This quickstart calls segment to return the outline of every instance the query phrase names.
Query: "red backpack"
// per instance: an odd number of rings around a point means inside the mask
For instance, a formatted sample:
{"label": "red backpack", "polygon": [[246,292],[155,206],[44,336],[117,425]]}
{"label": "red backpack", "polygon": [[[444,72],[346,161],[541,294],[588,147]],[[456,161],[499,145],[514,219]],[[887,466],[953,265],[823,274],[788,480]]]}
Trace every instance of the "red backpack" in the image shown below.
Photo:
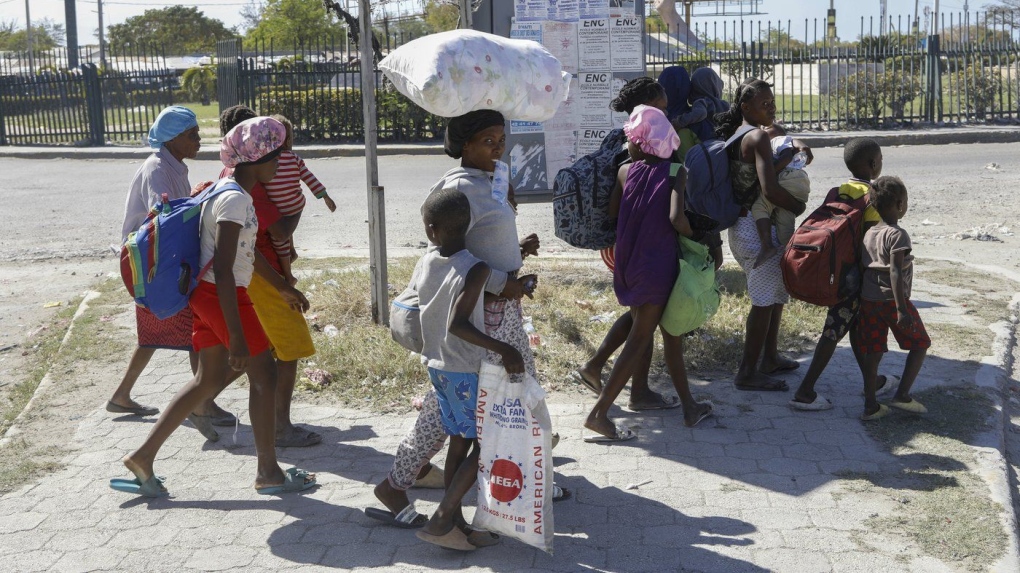
{"label": "red backpack", "polygon": [[862,277],[860,263],[863,233],[864,212],[869,203],[869,193],[856,200],[840,194],[837,187],[830,190],[824,202],[795,231],[782,257],[781,266],[785,288],[793,298],[817,305],[831,307],[845,300],[859,291]]}

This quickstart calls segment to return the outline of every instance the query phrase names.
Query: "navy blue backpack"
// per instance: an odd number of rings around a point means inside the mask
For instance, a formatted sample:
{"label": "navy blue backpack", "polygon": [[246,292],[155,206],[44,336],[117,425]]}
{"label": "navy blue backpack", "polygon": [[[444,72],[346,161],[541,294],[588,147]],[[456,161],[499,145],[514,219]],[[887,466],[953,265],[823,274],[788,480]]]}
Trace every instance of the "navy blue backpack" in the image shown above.
{"label": "navy blue backpack", "polygon": [[553,192],[554,231],[557,237],[575,247],[596,250],[615,245],[616,219],[608,214],[610,198],[620,164],[628,157],[624,147],[626,136],[622,129],[612,129],[603,140],[598,150],[581,158],[569,167],[560,170],[555,177]]}
{"label": "navy blue backpack", "polygon": [[756,128],[752,126],[741,126],[728,140],[712,139],[701,142],[689,150],[684,161],[687,172],[686,195],[686,208],[696,213],[710,218],[717,223],[715,230],[720,231],[727,229],[735,224],[743,207],[742,201],[735,197],[730,177],[730,161],[727,151],[731,145]]}

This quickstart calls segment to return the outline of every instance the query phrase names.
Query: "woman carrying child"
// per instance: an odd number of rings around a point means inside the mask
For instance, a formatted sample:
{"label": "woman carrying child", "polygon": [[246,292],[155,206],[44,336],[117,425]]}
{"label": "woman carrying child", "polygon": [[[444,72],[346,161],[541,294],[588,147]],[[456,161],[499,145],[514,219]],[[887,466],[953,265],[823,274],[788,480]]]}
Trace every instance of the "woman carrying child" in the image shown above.
{"label": "woman carrying child", "polygon": [[[471,212],[471,225],[466,234],[466,249],[490,267],[484,298],[485,333],[498,341],[510,344],[522,355],[527,373],[536,377],[534,359],[523,324],[523,314],[520,299],[534,288],[535,275],[517,276],[526,256],[536,255],[540,246],[539,238],[532,234],[519,241],[516,220],[516,211],[512,190],[494,189],[493,175],[505,149],[504,117],[494,110],[479,110],[451,119],[448,125],[444,146],[446,154],[461,161],[461,165],[447,172],[430,190],[430,194],[445,189],[458,190],[468,198]],[[391,472],[374,490],[375,496],[388,508],[387,512],[368,507],[365,514],[396,526],[420,527],[426,520],[415,512],[406,492],[427,462],[441,449],[446,437],[443,427],[439,405],[430,389],[414,426],[398,446]],[[468,533],[470,541],[477,544],[489,543],[487,532]],[[490,351],[485,360],[502,366],[502,358]],[[557,488],[558,497],[563,498],[569,494]],[[448,474],[444,477],[448,486],[453,476]]]}
{"label": "woman carrying child", "polygon": [[221,143],[220,156],[225,165],[234,169],[232,180],[221,180],[221,184],[235,182],[242,190],[222,191],[203,205],[201,225],[201,263],[204,267],[211,259],[212,265],[190,297],[190,307],[194,315],[193,344],[200,356],[197,375],[175,395],[140,448],[124,457],[122,462],[135,476],[135,480],[111,480],[111,488],[151,497],[168,496],[162,480],[155,475],[153,464],[161,446],[199,403],[213,397],[227,385],[229,370],[247,373],[250,385],[249,406],[258,462],[254,487],[259,494],[275,494],[304,490],[315,484],[315,476],[294,467],[285,472],[278,466],[274,443],[274,403],[276,372],[269,341],[260,324],[247,291],[256,263],[254,244],[257,224],[253,202],[247,192],[256,184],[270,181],[275,176],[278,155],[285,138],[284,126],[274,119],[261,117],[245,121],[231,130]]}
{"label": "woman carrying child", "polygon": [[[633,162],[620,168],[617,179],[623,182],[617,226],[616,261],[614,272],[614,289],[620,304],[629,307],[633,323],[623,349],[598,400],[584,423],[585,427],[598,433],[584,439],[590,442],[617,442],[635,438],[633,431],[616,425],[608,416],[608,411],[630,377],[644,360],[677,277],[678,269],[677,232],[690,237],[693,233],[684,211],[683,195],[686,178],[680,173],[672,186],[670,179],[670,158],[679,145],[679,139],[663,112],[658,108],[642,105],[634,109],[624,127],[628,141],[627,148]],[[667,366],[683,408],[685,425],[692,427],[711,414],[711,404],[696,402],[690,392],[684,364],[682,339],[662,331]]]}
{"label": "woman carrying child", "polygon": [[[727,140],[742,126],[756,127],[727,148],[730,159],[730,173],[734,194],[746,198],[745,208],[728,235],[731,252],[746,274],[748,294],[753,304],[747,319],[743,353],[735,380],[736,389],[755,391],[787,391],[788,387],[785,381],[773,378],[768,374],[796,369],[800,364],[778,353],[778,338],[784,305],[789,299],[783,283],[778,251],[770,259],[755,267],[756,260],[762,248],[754,219],[748,209],[759,191],[774,205],[800,215],[806,206],[779,185],[773,163],[773,152],[768,134],[760,127],[771,125],[775,119],[775,99],[769,83],[752,78],[739,85],[729,111],[716,116],[717,136]],[[773,242],[777,241],[772,227]]]}
{"label": "woman carrying child", "polygon": [[475,415],[481,365],[486,351],[499,356],[509,375],[524,374],[524,360],[520,352],[511,345],[484,334],[483,292],[490,273],[489,267],[466,249],[466,234],[471,222],[471,209],[467,197],[454,189],[441,189],[430,194],[421,208],[427,237],[437,248],[429,251],[419,261],[415,276],[420,305],[423,344],[422,359],[428,366],[428,372],[442,412],[442,426],[451,439],[445,469],[447,480],[446,492],[436,512],[416,536],[430,543],[457,550],[472,551],[478,545],[495,543],[496,539],[491,535],[466,529],[461,506],[462,499],[476,482],[479,464],[479,449]]}
{"label": "woman carrying child", "polygon": [[[260,321],[272,345],[278,375],[276,387],[276,447],[306,447],[318,444],[322,439],[320,434],[293,424],[291,420],[291,404],[297,377],[298,359],[313,356],[316,352],[308,325],[299,307],[307,307],[307,300],[285,280],[286,289],[280,290],[278,280],[283,274],[283,267],[273,246],[273,241],[291,237],[299,221],[299,216],[284,216],[269,198],[263,183],[257,181],[248,192],[252,198],[258,223],[255,245],[256,251],[256,271],[249,286],[249,293]],[[223,111],[220,122],[221,133],[225,134],[238,124],[255,116],[254,110],[239,104]],[[226,166],[221,176],[228,176],[231,170]]]}

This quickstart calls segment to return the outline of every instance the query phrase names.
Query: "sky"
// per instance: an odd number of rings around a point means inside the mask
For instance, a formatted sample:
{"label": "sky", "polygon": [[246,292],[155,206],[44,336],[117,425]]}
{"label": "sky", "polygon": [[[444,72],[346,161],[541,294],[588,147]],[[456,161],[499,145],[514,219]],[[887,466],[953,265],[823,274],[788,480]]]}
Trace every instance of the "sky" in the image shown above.
{"label": "sky", "polygon": [[[221,20],[229,27],[241,26],[240,10],[247,0],[200,0],[196,1],[124,0],[104,1],[104,26],[120,23],[149,9],[175,5],[196,6],[209,17]],[[782,21],[785,29],[787,20],[792,22],[795,37],[803,36],[804,19],[818,20],[821,34],[830,0],[762,0],[760,9],[768,15],[748,17],[749,20]],[[862,17],[878,17],[880,0],[834,0],[837,16],[837,32],[842,39],[855,39],[860,31]],[[97,0],[76,0],[79,41],[82,45],[97,42],[96,31],[98,27]],[[32,21],[49,18],[59,23],[64,22],[64,0],[28,0]],[[25,0],[0,0],[0,21],[16,20],[21,27],[25,21]],[[960,12],[969,2],[971,12],[995,0],[940,0],[940,11]],[[916,0],[887,0],[889,14],[893,16],[912,14]],[[932,6],[935,0],[917,0],[923,15],[924,6]],[[695,19],[695,25],[712,25],[713,19]],[[420,5],[418,0],[408,0],[407,5]],[[736,17],[727,17],[726,21],[733,21]],[[814,30],[811,23],[808,30]],[[507,0],[486,0],[491,1],[511,1]]]}

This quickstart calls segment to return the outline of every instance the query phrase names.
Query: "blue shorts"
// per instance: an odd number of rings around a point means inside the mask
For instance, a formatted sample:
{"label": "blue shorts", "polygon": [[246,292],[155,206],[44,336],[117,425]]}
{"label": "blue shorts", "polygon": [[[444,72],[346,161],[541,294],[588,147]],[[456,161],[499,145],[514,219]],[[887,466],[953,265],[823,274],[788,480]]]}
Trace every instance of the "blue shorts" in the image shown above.
{"label": "blue shorts", "polygon": [[457,436],[468,439],[473,439],[477,438],[475,412],[477,405],[477,393],[479,377],[477,373],[463,373],[449,372],[428,368],[428,372],[432,383],[437,392],[444,431],[451,436]]}

